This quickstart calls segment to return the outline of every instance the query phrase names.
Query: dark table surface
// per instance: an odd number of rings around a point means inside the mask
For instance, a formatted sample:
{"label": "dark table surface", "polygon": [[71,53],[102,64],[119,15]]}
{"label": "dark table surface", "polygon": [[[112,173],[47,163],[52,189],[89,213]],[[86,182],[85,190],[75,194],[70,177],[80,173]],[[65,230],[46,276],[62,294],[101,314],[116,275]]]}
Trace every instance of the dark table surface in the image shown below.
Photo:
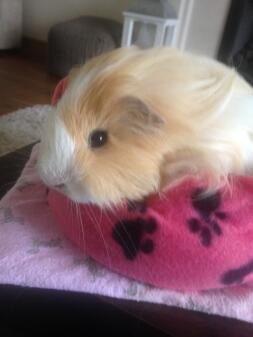
{"label": "dark table surface", "polygon": [[[18,336],[54,336],[58,335],[77,336],[101,335],[118,336],[156,336],[189,337],[253,337],[253,325],[242,321],[177,308],[154,304],[113,299],[99,296],[52,290],[26,288],[6,285],[0,285],[0,337]],[[0,199],[13,184],[14,184],[30,154],[33,144],[21,149],[0,158]]]}

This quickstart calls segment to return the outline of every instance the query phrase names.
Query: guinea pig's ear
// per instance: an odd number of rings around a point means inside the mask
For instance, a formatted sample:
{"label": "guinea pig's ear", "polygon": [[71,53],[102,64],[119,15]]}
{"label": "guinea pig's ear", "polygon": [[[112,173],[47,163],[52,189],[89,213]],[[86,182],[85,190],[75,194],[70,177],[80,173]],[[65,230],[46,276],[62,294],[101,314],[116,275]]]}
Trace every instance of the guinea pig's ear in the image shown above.
{"label": "guinea pig's ear", "polygon": [[158,115],[149,107],[147,103],[136,97],[132,96],[128,96],[121,98],[120,104],[122,115],[121,121],[123,121],[125,125],[128,125],[132,130],[132,131],[140,133],[141,132],[154,132],[160,129],[162,124],[164,123],[163,119]]}

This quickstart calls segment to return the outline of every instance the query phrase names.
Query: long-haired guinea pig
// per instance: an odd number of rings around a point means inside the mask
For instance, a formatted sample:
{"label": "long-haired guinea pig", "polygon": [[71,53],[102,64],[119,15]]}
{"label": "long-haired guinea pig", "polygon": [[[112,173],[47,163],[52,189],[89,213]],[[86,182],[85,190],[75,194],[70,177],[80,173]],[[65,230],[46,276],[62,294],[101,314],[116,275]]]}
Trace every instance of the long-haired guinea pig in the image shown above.
{"label": "long-haired guinea pig", "polygon": [[151,194],[161,192],[177,183],[187,176],[206,177],[210,188],[216,188],[229,181],[228,177],[232,174],[248,174],[252,173],[253,155],[253,92],[251,87],[233,70],[214,60],[169,48],[143,50],[134,47],[118,49],[93,59],[82,67],[70,74],[68,87],[49,118],[45,127],[40,147],[38,165],[40,176],[45,183],[60,190],[73,200],[82,203],[94,203],[104,207],[113,205],[124,200],[141,200]]}

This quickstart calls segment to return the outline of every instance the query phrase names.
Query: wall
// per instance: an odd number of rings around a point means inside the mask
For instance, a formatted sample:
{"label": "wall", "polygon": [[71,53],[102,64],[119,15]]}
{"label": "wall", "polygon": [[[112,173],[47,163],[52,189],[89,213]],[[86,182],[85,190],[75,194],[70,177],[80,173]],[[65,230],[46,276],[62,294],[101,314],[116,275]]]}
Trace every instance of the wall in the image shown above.
{"label": "wall", "polygon": [[229,7],[231,0],[194,0],[193,9],[185,44],[184,48],[192,51],[204,54],[210,56],[215,57],[217,53],[223,33],[225,23],[228,12]]}
{"label": "wall", "polygon": [[[24,4],[24,35],[41,40],[46,40],[48,31],[53,24],[82,15],[93,15],[111,18],[121,21],[122,17],[122,11],[128,7],[132,0],[23,0]],[[185,49],[215,57],[217,52],[222,34],[230,0],[194,0],[193,10],[189,22],[189,27],[185,36],[185,40],[182,46]],[[178,10],[180,0],[170,0],[170,1]]]}
{"label": "wall", "polygon": [[41,40],[46,40],[49,28],[55,23],[59,22],[83,15],[88,15],[101,16],[118,20],[121,20],[121,16],[122,10],[126,8],[129,0],[23,0],[24,6],[24,36],[35,38]]}

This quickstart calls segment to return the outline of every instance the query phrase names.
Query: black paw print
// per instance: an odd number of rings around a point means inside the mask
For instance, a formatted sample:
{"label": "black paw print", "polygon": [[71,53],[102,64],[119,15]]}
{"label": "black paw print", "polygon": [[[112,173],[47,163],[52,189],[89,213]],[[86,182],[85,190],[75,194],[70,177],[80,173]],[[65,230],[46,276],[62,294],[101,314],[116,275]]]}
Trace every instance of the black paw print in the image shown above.
{"label": "black paw print", "polygon": [[235,284],[239,284],[243,282],[245,277],[249,275],[249,274],[253,272],[253,259],[246,264],[240,267],[235,269],[231,269],[226,272],[222,275],[221,280],[222,284],[229,285]]}
{"label": "black paw print", "polygon": [[157,224],[154,218],[150,218],[146,220],[141,218],[137,218],[132,220],[124,220],[118,223],[114,226],[112,235],[114,240],[120,245],[126,258],[130,260],[134,260],[139,252],[142,252],[146,254],[151,254],[154,249],[154,243],[152,239],[143,237],[147,234],[153,234],[157,228]]}
{"label": "black paw print", "polygon": [[190,231],[199,235],[202,245],[206,247],[210,246],[212,242],[212,232],[218,236],[222,236],[222,230],[218,221],[219,220],[224,220],[227,218],[227,214],[219,210],[221,203],[221,196],[219,192],[206,196],[203,195],[204,189],[197,189],[193,191],[191,198],[194,209],[198,212],[199,216],[198,218],[192,218],[187,221]]}

